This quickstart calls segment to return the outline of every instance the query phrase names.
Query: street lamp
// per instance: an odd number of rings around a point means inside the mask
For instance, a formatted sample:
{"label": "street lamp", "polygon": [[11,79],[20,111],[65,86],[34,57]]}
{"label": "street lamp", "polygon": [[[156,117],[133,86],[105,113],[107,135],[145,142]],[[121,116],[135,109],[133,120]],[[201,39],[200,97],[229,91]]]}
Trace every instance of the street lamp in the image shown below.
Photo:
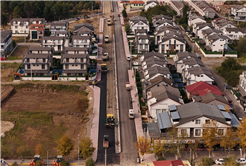
{"label": "street lamp", "polygon": [[48,152],[49,148],[47,148],[47,166],[48,164]]}
{"label": "street lamp", "polygon": [[79,138],[80,134],[78,134],[78,166],[79,164]]}

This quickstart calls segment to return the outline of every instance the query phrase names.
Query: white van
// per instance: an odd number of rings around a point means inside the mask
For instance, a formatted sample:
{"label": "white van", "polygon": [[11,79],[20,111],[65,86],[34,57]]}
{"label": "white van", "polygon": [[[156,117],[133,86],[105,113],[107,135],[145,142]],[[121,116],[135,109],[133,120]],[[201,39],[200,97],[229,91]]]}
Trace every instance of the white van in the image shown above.
{"label": "white van", "polygon": [[134,114],[133,109],[129,109],[129,117],[130,119],[134,119]]}
{"label": "white van", "polygon": [[130,61],[131,59],[131,55],[127,55],[127,60]]}

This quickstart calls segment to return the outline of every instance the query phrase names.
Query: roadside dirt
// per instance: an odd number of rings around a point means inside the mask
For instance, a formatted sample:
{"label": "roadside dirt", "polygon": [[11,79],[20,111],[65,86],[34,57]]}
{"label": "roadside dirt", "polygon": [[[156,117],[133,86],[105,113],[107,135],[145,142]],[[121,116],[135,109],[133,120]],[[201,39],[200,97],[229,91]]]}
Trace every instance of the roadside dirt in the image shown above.
{"label": "roadside dirt", "polygon": [[20,65],[20,63],[1,63],[1,82],[9,82],[13,81],[14,75],[13,77],[13,73],[15,73],[19,67]]}
{"label": "roadside dirt", "polygon": [[11,122],[7,121],[1,121],[1,137],[4,137],[4,133],[11,130],[14,126],[15,125]]}

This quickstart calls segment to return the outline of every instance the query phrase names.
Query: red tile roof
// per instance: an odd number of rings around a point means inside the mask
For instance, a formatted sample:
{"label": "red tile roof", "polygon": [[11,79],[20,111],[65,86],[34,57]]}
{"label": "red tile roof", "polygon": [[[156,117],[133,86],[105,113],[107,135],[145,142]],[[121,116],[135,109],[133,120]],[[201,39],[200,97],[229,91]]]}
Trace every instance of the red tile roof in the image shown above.
{"label": "red tile roof", "polygon": [[157,166],[184,166],[183,162],[181,161],[183,160],[167,160],[163,161],[153,161],[154,165]]}
{"label": "red tile roof", "polygon": [[209,93],[211,93],[221,96],[222,94],[220,90],[217,86],[212,85],[206,82],[201,81],[196,83],[195,83],[191,85],[185,87],[188,93],[189,92],[191,95],[191,97],[195,95],[197,95],[201,96],[205,95]]}
{"label": "red tile roof", "polygon": [[130,1],[130,4],[144,4],[144,2],[142,1]]}
{"label": "red tile roof", "polygon": [[43,31],[44,29],[44,24],[31,24],[30,26],[30,30],[32,30]]}

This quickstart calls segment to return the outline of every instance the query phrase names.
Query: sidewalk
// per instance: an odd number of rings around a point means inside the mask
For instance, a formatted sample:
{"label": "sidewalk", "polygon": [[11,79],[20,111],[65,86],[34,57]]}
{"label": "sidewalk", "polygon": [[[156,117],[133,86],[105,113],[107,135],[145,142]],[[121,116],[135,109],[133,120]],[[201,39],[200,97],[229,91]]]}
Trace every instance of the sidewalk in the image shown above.
{"label": "sidewalk", "polygon": [[122,7],[119,0],[118,3],[119,12],[122,13],[123,9],[124,9],[123,6]]}
{"label": "sidewalk", "polygon": [[128,42],[126,33],[124,27],[122,27],[122,32],[124,45],[125,51],[125,56],[128,57],[126,56],[130,54]]}
{"label": "sidewalk", "polygon": [[[128,70],[129,81],[131,86],[131,92],[132,104],[135,118],[134,119],[136,129],[136,133],[137,137],[139,137],[143,136],[142,121],[141,117],[141,113],[139,105],[138,94],[136,86],[135,76],[133,70]],[[142,164],[147,163],[151,163],[156,160],[154,156],[154,154],[147,154],[143,156],[144,160],[144,162],[142,162]]]}
{"label": "sidewalk", "polygon": [[99,34],[99,38],[98,45],[103,44],[103,34]]}
{"label": "sidewalk", "polygon": [[97,60],[102,60],[103,48],[102,47],[98,47],[98,55]]}
{"label": "sidewalk", "polygon": [[[101,64],[97,64],[97,74],[96,78],[98,82],[101,81],[101,74],[100,70],[101,68]],[[100,101],[100,100],[99,99],[99,101]]]}
{"label": "sidewalk", "polygon": [[104,18],[100,18],[99,31],[99,33],[102,33],[104,29]]}

